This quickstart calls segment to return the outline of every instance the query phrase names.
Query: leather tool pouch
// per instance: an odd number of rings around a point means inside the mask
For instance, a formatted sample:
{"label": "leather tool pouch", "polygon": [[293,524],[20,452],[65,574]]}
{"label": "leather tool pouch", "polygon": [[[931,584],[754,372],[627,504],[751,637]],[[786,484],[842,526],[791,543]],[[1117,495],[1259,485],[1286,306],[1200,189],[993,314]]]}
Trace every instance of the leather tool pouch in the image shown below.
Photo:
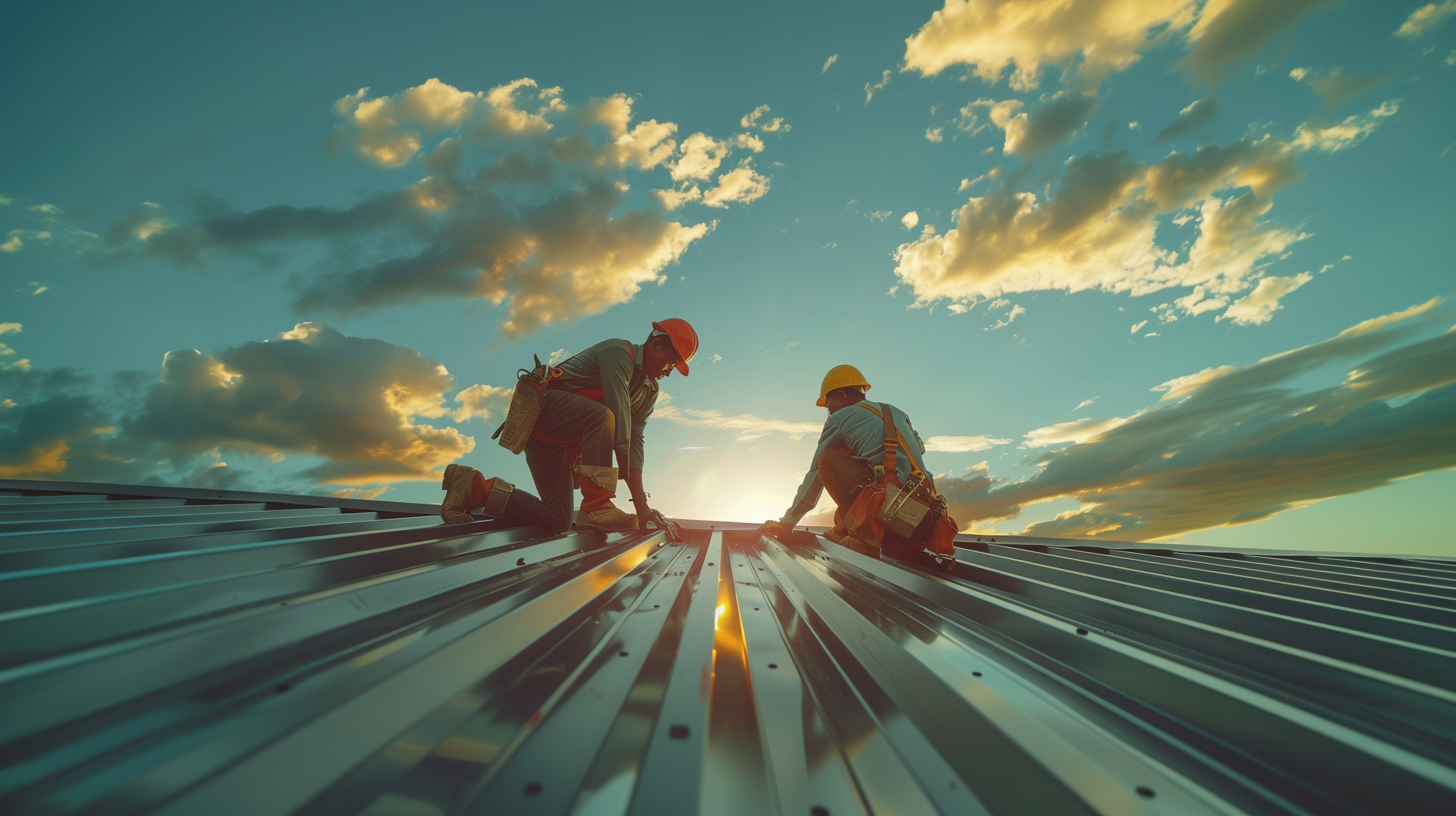
{"label": "leather tool pouch", "polygon": [[551,380],[560,375],[560,369],[555,369],[541,363],[538,356],[533,355],[535,367],[532,371],[518,370],[518,381],[514,390],[505,421],[492,437],[498,439],[500,445],[515,454],[522,452],[541,413],[544,405],[544,393]]}
{"label": "leather tool pouch", "polygon": [[897,487],[892,483],[885,485],[885,498],[876,517],[888,531],[903,538],[909,539],[932,509],[929,505],[913,496],[923,479],[913,477],[908,484],[902,487]]}

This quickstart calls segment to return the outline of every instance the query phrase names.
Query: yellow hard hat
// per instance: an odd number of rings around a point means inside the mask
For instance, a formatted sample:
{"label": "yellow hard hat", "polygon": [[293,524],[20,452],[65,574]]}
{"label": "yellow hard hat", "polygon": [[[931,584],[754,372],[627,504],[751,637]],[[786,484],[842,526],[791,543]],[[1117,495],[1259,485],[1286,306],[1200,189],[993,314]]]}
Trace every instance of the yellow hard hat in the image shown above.
{"label": "yellow hard hat", "polygon": [[859,370],[852,365],[839,365],[829,370],[822,381],[820,395],[816,405],[820,407],[826,407],[826,397],[830,392],[840,388],[855,386],[861,387],[867,391],[871,387]]}

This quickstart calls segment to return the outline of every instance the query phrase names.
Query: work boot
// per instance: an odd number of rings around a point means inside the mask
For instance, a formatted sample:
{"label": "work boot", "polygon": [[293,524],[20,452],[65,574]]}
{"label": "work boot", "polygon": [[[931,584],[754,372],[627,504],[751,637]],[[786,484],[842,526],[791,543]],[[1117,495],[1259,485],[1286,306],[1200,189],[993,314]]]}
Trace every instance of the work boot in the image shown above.
{"label": "work boot", "polygon": [[474,477],[480,474],[474,469],[463,465],[451,464],[446,467],[442,481],[442,489],[446,491],[446,496],[441,506],[440,514],[443,521],[448,524],[465,523],[474,520],[470,512],[474,506],[471,501],[474,490]]}
{"label": "work boot", "polygon": [[576,526],[581,529],[589,529],[607,532],[635,532],[638,528],[637,516],[620,511],[613,503],[617,480],[617,469],[613,467],[591,466],[582,465],[578,470],[583,498],[576,520]]}

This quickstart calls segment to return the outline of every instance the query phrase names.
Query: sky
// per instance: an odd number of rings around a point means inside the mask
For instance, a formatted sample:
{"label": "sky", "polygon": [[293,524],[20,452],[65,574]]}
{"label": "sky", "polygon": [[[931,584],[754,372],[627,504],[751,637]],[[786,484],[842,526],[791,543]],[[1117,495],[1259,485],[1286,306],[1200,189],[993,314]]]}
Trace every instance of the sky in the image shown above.
{"label": "sky", "polygon": [[0,478],[150,483],[438,502],[440,470],[457,461],[529,486],[525,461],[493,443],[517,370],[615,337],[643,342],[654,319],[687,318],[702,340],[689,377],[669,376],[647,430],[645,480],[654,507],[679,518],[757,521],[782,515],[809,464],[825,413],[814,405],[824,372],[849,362],[872,382],[869,398],[902,407],[928,445],[927,464],[967,531],[1289,549],[1456,554],[1456,3],[1305,0],[948,0],[875,4],[457,3],[7,3],[0,81]]}

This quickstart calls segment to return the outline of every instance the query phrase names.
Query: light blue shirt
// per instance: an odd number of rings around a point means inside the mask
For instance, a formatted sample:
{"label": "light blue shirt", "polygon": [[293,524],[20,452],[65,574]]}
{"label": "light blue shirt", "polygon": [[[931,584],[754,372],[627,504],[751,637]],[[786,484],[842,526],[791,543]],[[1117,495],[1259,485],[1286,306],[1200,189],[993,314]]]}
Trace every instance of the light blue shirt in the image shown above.
{"label": "light blue shirt", "polygon": [[[794,502],[781,520],[785,524],[794,525],[818,503],[823,487],[819,474],[819,459],[828,450],[841,447],[851,457],[871,467],[884,464],[884,430],[883,419],[864,406],[872,405],[879,411],[884,404],[866,400],[843,408],[829,416],[825,424],[809,470],[799,488]],[[902,484],[908,481],[914,469],[924,463],[925,445],[905,414],[897,408],[890,406],[895,428],[903,443],[897,455],[896,466],[897,476]],[[913,457],[907,454],[907,447],[913,451]]]}

